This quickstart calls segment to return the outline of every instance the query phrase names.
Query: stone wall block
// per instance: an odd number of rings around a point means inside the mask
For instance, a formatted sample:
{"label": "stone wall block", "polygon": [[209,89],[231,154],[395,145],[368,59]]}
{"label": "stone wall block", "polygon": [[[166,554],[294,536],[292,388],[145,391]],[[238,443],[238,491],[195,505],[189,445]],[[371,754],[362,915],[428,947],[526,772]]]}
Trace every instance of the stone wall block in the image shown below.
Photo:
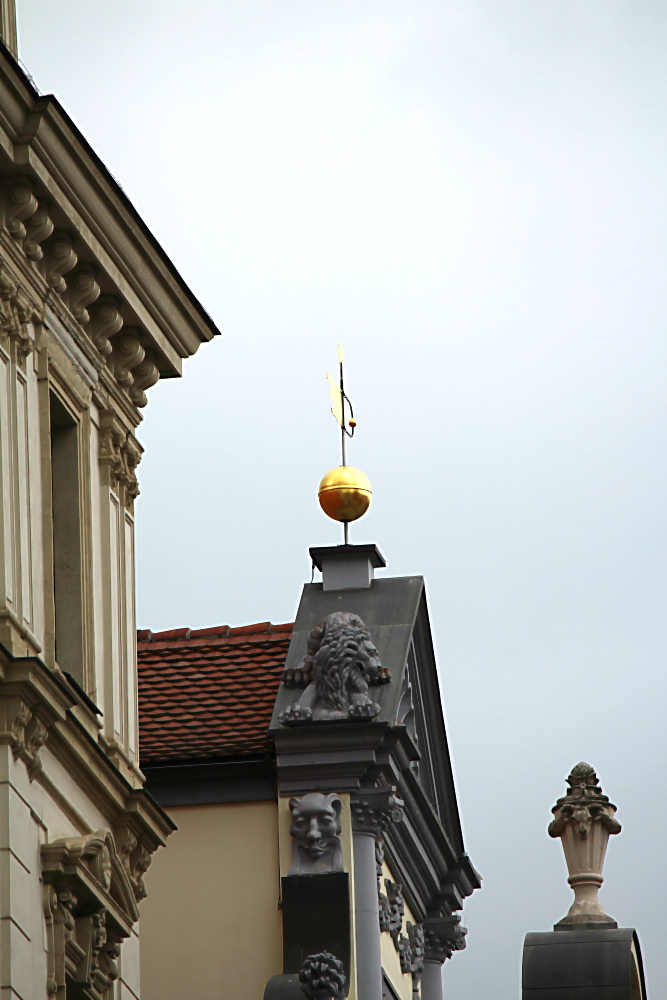
{"label": "stone wall block", "polygon": [[119,963],[120,980],[121,986],[130,991],[131,997],[139,997],[140,993],[140,962],[139,939],[134,930],[130,937],[124,943],[121,952]]}

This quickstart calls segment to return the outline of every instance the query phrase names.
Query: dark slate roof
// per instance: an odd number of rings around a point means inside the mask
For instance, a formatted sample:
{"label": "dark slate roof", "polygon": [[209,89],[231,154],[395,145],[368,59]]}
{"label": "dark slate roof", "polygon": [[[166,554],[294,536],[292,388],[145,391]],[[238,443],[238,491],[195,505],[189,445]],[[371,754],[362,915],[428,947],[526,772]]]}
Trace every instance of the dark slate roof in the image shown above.
{"label": "dark slate roof", "polygon": [[293,623],[275,625],[265,622],[236,628],[224,626],[195,630],[184,628],[155,633],[145,630],[138,631],[138,662],[140,749],[141,764],[150,766],[177,760],[196,760],[268,753],[268,728],[293,628]]}

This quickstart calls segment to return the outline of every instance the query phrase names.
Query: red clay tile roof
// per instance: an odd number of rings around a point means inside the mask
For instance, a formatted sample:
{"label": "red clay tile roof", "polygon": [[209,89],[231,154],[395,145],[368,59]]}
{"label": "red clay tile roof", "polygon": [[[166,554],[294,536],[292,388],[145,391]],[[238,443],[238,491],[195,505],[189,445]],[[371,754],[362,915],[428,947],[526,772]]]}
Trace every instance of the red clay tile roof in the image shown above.
{"label": "red clay tile roof", "polygon": [[145,630],[138,631],[138,655],[140,758],[143,765],[153,765],[171,760],[259,754],[268,752],[268,728],[293,628],[293,623],[275,625],[266,622],[237,628],[222,626],[197,630],[177,629],[156,633]]}

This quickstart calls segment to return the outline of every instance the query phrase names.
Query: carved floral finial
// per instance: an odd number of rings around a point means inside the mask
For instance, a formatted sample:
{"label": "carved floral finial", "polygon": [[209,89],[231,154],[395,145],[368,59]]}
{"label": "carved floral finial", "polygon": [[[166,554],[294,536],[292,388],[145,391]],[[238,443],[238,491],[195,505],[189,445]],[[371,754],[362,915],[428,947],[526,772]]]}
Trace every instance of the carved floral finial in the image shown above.
{"label": "carved floral finial", "polygon": [[602,872],[609,836],[620,833],[621,826],[614,816],[616,808],[602,792],[595,770],[587,763],[581,762],[574,767],[566,780],[569,787],[565,796],[559,798],[552,810],[554,817],[548,828],[549,836],[561,839],[569,874],[568,882],[573,888],[575,899],[566,916],[556,926],[561,929],[574,928],[583,924],[603,924],[616,926],[616,922],[604,910],[598,899],[598,891],[603,882]]}
{"label": "carved floral finial", "polygon": [[308,1000],[342,1000],[345,995],[346,979],[343,963],[330,953],[325,952],[306,957],[299,973],[299,978],[302,991]]}

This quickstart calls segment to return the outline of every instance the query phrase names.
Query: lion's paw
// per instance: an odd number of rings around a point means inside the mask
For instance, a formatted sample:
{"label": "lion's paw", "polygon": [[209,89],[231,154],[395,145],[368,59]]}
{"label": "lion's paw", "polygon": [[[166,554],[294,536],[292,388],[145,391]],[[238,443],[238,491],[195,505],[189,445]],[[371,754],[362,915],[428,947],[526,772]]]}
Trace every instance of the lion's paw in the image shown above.
{"label": "lion's paw", "polygon": [[357,703],[350,706],[348,710],[348,716],[355,718],[364,718],[368,719],[375,718],[381,711],[379,704],[369,701],[362,703]]}
{"label": "lion's paw", "polygon": [[290,725],[295,723],[311,721],[312,717],[311,708],[303,707],[298,702],[289,706],[278,718],[279,723],[283,725]]}

